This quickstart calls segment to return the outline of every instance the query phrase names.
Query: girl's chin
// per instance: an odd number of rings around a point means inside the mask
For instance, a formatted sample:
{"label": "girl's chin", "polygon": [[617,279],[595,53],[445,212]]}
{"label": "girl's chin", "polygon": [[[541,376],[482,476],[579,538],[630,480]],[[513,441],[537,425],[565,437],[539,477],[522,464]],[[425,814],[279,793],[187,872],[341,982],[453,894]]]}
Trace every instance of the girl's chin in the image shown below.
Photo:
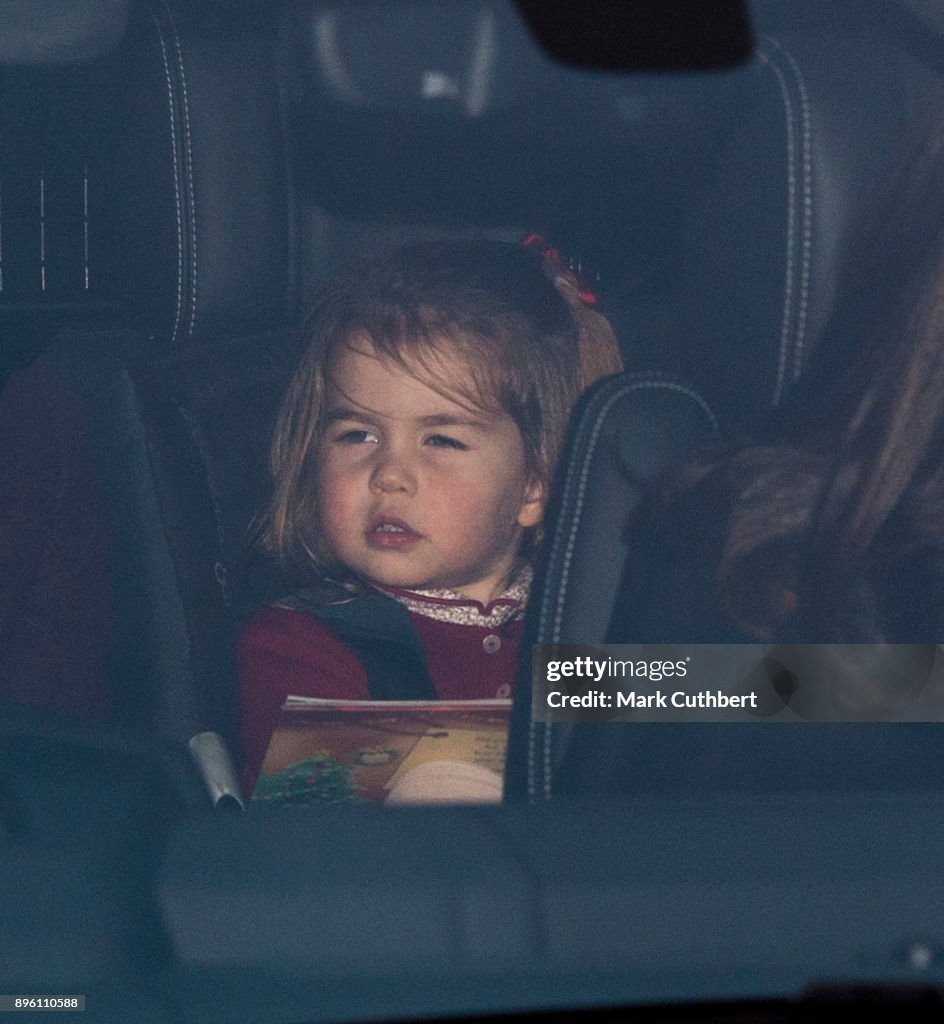
{"label": "girl's chin", "polygon": [[494,588],[485,589],[473,586],[467,587],[462,584],[455,585],[439,580],[422,580],[386,574],[367,575],[368,582],[379,587],[413,592],[448,591],[457,598],[487,606],[500,595],[501,591],[492,593]]}
{"label": "girl's chin", "polygon": [[381,587],[393,588],[412,591],[424,591],[452,589],[438,582],[393,574],[378,573],[367,575],[368,582]]}
{"label": "girl's chin", "polygon": [[407,558],[400,559],[395,552],[375,552],[370,557],[349,560],[347,564],[351,566],[357,575],[376,586],[411,591],[449,591],[468,601],[475,601],[486,606],[504,591],[504,580],[481,579],[475,576],[471,581],[461,573],[435,572],[423,571],[423,567],[411,566]]}

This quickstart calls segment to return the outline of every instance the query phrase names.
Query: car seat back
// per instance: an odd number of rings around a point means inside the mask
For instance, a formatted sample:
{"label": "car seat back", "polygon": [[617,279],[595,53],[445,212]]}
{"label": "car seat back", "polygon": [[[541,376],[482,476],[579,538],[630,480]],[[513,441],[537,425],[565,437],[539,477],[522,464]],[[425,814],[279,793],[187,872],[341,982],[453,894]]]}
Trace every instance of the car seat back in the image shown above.
{"label": "car seat back", "polygon": [[870,192],[895,159],[924,91],[935,75],[887,25],[785,31],[764,25],[765,5],[757,5],[758,49],[754,61],[735,74],[736,127],[718,153],[709,182],[691,211],[683,232],[676,335],[681,351],[678,370],[694,382],[714,408],[726,433],[750,432],[783,397],[808,366],[814,350],[832,340],[824,338],[855,227],[868,202]]}
{"label": "car seat back", "polygon": [[[110,323],[83,326],[71,317],[36,367],[78,395],[88,427],[87,447],[107,510],[115,638],[110,677],[116,726],[185,747],[208,730],[227,733],[235,714],[232,608],[220,554],[224,525],[215,477],[205,460],[210,438],[221,436],[242,476],[226,495],[240,512],[258,496],[265,455],[262,441],[284,381],[267,391],[268,371],[292,343],[287,310],[291,290],[288,198],[270,17],[247,8],[215,13],[159,2],[137,5],[119,51],[110,57],[112,72],[126,89],[119,117],[112,106],[89,115],[118,121],[109,135],[110,207],[117,256],[111,286],[122,301]],[[204,738],[195,743],[218,766],[225,761],[225,744]],[[262,324],[274,333],[238,344],[237,337]],[[231,397],[224,413],[207,395]],[[247,514],[226,538],[245,530]],[[205,582],[198,571],[205,563],[211,573]]]}
{"label": "car seat back", "polygon": [[[565,643],[646,642],[631,621],[610,625],[619,591],[636,584],[624,537],[640,499],[637,464],[652,435],[673,437],[675,448],[656,447],[646,481],[681,465],[717,437],[735,437],[756,430],[809,365],[812,349],[835,341],[824,336],[835,304],[837,281],[855,225],[872,185],[892,160],[935,69],[912,52],[905,39],[864,27],[802,32],[795,26],[790,32],[760,33],[758,55],[750,66],[733,74],[740,117],[685,227],[685,256],[666,333],[650,338],[646,363],[682,372],[698,389],[672,392],[689,417],[686,424],[657,409],[659,427],[639,425],[638,390],[608,402],[631,383],[608,383],[581,409],[562,460],[558,500],[549,512],[547,545],[530,604],[516,688],[506,779],[507,797],[541,802],[560,793],[659,792],[683,777],[696,785],[777,787],[776,764],[768,761],[747,784],[737,780],[737,766],[752,763],[746,729],[730,739],[732,756],[714,760],[711,750],[722,734],[702,726],[703,772],[678,770],[686,740],[678,728],[532,722],[531,644]],[[586,440],[626,429],[630,455],[605,456],[607,445],[596,450]],[[854,788],[873,776],[852,753],[835,777]],[[906,763],[902,770],[912,782],[921,775]],[[899,753],[909,745],[890,744]]]}
{"label": "car seat back", "polygon": [[605,641],[612,610],[624,575],[627,551],[626,532],[631,516],[654,481],[669,467],[679,464],[717,438],[718,425],[712,409],[694,389],[668,374],[632,373],[603,379],[583,396],[573,415],[548,510],[542,561],[528,606],[517,675],[506,771],[506,797],[536,799],[549,795],[550,781],[561,753],[567,748],[572,726],[533,721],[531,701],[532,647],[537,644],[599,644]]}

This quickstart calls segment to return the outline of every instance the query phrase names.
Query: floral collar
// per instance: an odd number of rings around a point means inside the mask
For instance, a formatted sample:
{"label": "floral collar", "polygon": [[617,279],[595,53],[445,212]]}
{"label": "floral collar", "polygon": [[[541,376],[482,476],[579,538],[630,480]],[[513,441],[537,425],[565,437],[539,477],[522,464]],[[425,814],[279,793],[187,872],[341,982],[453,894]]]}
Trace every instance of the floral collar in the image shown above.
{"label": "floral collar", "polygon": [[447,589],[411,590],[377,584],[371,584],[377,589],[390,596],[405,606],[411,612],[439,621],[462,625],[495,628],[522,615],[530,590],[533,574],[531,566],[524,566],[517,574],[508,589],[486,606],[455,591]]}

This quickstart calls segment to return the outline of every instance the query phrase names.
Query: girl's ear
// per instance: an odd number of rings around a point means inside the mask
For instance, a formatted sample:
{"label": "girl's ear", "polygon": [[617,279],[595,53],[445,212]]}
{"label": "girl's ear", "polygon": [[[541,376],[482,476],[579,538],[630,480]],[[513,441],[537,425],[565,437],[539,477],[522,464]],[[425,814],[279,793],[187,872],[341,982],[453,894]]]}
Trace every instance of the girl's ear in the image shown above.
{"label": "girl's ear", "polygon": [[533,478],[528,484],[525,491],[524,501],[519,512],[517,519],[518,525],[525,529],[535,526],[542,521],[547,497],[547,485],[542,481]]}

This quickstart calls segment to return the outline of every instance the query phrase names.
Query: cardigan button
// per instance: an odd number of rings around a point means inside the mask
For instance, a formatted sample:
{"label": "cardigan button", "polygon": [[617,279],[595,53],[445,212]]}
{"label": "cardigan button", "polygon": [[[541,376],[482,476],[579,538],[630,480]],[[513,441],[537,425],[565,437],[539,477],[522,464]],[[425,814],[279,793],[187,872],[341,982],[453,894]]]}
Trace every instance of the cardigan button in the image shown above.
{"label": "cardigan button", "polygon": [[496,698],[501,699],[506,699],[510,697],[511,693],[511,685],[506,683],[500,686],[496,692]]}
{"label": "cardigan button", "polygon": [[484,651],[488,654],[492,654],[496,652],[500,649],[502,642],[500,637],[495,634],[490,634],[485,637],[482,644]]}

